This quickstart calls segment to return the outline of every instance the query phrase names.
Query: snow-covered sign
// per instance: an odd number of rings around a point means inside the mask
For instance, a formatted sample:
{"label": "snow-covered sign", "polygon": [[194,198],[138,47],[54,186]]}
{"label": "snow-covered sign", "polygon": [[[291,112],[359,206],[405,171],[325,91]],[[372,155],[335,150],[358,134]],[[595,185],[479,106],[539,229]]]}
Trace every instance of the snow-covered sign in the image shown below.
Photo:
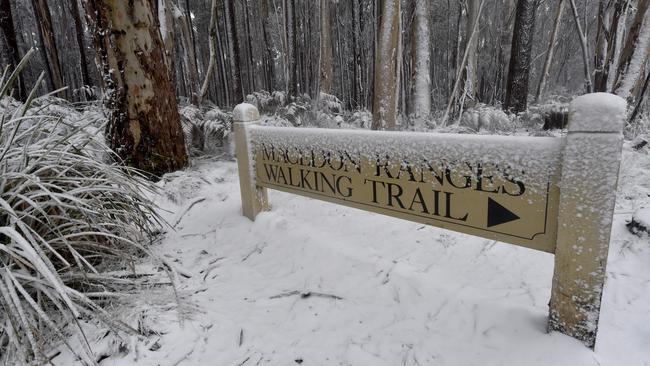
{"label": "snow-covered sign", "polygon": [[571,104],[568,134],[562,138],[487,136],[468,135],[265,127],[257,125],[259,114],[253,105],[241,104],[234,111],[236,150],[238,160],[243,214],[253,220],[258,213],[269,208],[266,189],[275,189],[465,233],[554,253],[556,262],[550,306],[549,328],[573,336],[594,347],[607,258],[620,157],[626,106],[625,100],[611,94],[597,93],[579,97]]}
{"label": "snow-covered sign", "polygon": [[400,133],[369,131],[352,131],[313,129],[296,129],[254,126],[248,130],[255,166],[255,179],[258,186],[293,193],[387,215],[554,253],[558,196],[557,179],[561,148],[560,139],[545,138],[483,136],[424,133]]}

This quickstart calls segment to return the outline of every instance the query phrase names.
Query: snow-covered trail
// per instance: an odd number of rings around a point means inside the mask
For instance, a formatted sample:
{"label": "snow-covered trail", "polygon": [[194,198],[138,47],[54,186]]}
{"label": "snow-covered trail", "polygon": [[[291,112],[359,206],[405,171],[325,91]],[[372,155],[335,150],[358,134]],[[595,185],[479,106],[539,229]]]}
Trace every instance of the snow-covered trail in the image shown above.
{"label": "snow-covered trail", "polygon": [[[650,188],[647,156],[630,158],[628,151],[621,186],[631,198],[618,205],[596,352],[592,352],[570,337],[545,331],[553,265],[553,255],[269,190],[272,211],[260,214],[254,223],[240,215],[240,197],[235,162],[206,161],[168,183],[164,189],[179,203],[162,199],[168,221],[179,224],[155,250],[193,277],[181,282],[183,323],[176,308],[147,308],[161,323],[151,323],[153,330],[162,333],[156,347],[133,344],[137,351],[103,360],[102,365],[518,365],[650,365],[650,246],[647,241],[630,234],[624,226],[631,206],[644,199],[643,189]],[[195,203],[182,217],[183,210]]]}

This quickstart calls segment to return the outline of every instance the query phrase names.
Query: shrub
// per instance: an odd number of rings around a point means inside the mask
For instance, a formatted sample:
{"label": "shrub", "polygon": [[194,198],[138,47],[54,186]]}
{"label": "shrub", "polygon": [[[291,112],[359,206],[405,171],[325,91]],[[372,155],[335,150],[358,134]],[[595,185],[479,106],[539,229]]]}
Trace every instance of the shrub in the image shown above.
{"label": "shrub", "polygon": [[[160,221],[147,195],[156,188],[137,171],[110,163],[112,153],[97,137],[97,120],[72,123],[63,111],[56,116],[40,115],[30,109],[36,88],[30,95],[26,103],[15,108],[7,94],[21,66],[12,75],[0,77],[0,105],[7,108],[0,108],[0,364],[42,364],[48,362],[47,352],[57,345],[51,340],[58,339],[81,359],[93,365],[92,353],[81,328],[82,321],[100,321],[115,331],[136,334],[136,330],[119,321],[102,309],[110,300],[133,288],[133,282],[128,274],[135,260],[147,254],[145,244],[160,227]],[[66,339],[74,332],[85,349],[73,349]]]}

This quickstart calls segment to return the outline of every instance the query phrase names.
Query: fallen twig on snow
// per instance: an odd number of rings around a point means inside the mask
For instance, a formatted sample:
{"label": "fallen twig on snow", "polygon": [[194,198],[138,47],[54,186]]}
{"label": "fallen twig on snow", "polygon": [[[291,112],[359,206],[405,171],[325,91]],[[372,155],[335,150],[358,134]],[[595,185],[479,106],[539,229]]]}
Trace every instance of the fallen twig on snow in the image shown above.
{"label": "fallen twig on snow", "polygon": [[181,213],[174,222],[175,223],[171,227],[175,229],[182,219],[187,213],[189,211],[197,204],[202,202],[206,200],[208,198],[206,197],[199,197],[188,204],[187,206]]}
{"label": "fallen twig on snow", "polygon": [[301,298],[318,297],[329,298],[337,300],[343,300],[343,298],[336,295],[316,292],[308,291],[299,291],[295,290],[292,291],[276,295],[269,297],[269,299],[275,299],[292,296],[297,295]]}

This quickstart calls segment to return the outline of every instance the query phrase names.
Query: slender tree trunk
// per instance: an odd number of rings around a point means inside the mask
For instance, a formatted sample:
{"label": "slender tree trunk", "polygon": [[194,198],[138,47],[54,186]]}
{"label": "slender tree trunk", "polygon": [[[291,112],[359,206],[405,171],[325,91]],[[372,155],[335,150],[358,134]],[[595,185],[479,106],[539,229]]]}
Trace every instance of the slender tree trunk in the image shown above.
{"label": "slender tree trunk", "polygon": [[209,63],[206,71],[204,80],[198,96],[198,104],[200,105],[207,92],[210,80],[212,76],[214,70],[216,66],[216,49],[215,49],[217,41],[217,16],[218,4],[217,0],[212,0],[211,7],[211,14],[209,28]]}
{"label": "slender tree trunk", "polygon": [[363,96],[362,63],[362,55],[363,51],[361,45],[361,18],[360,14],[361,12],[359,0],[353,0],[352,4],[353,30],[352,34],[353,40],[353,55],[354,59],[353,78],[354,78],[353,85],[353,100],[351,104],[354,109],[364,104]]}
{"label": "slender tree trunk", "polygon": [[617,77],[617,81],[614,89],[616,94],[632,102],[634,98],[633,91],[637,89],[638,84],[642,81],[642,69],[649,56],[650,50],[650,11],[647,10],[650,6],[650,0],[639,0],[635,17],[628,34],[625,45],[622,51],[618,67]]}
{"label": "slender tree trunk", "polygon": [[[0,0],[0,29],[2,32],[4,43],[7,48],[5,54],[7,58],[6,62],[10,65],[10,73],[19,63],[21,58],[19,52],[13,19],[10,0]],[[17,94],[15,97],[23,102],[26,97],[26,93],[22,75],[18,75],[18,81]],[[4,70],[0,70],[1,73]]]}
{"label": "slender tree trunk", "polygon": [[467,0],[467,18],[465,28],[465,37],[469,45],[467,49],[469,50],[467,63],[463,73],[463,83],[465,91],[465,95],[472,100],[476,100],[478,88],[478,36],[473,36],[474,26],[479,20],[479,8],[481,0]]}
{"label": "slender tree trunk", "polygon": [[606,0],[600,0],[598,9],[596,41],[594,56],[594,91],[599,92],[605,91],[606,87],[606,82],[603,82],[603,76],[605,73],[605,68],[608,46],[608,39],[607,35],[609,32],[607,28],[607,21],[609,17],[610,7],[610,2]]}
{"label": "slender tree trunk", "polygon": [[161,35],[154,17],[154,0],[111,1],[107,0],[83,0],[89,19],[89,24],[94,27],[94,38],[99,57],[100,65],[109,92],[106,104],[110,113],[106,136],[110,146],[125,163],[156,176],[183,168],[187,163],[187,157],[174,89],[165,65],[164,48]]}
{"label": "slender tree trunk", "polygon": [[396,126],[398,98],[397,92],[398,88],[398,84],[399,63],[402,61],[398,59],[399,49],[399,44],[401,40],[400,28],[401,16],[400,0],[380,0],[380,23],[378,33],[378,38],[377,51],[375,58],[374,90],[373,109],[373,118],[372,129],[377,130],[394,130]]}
{"label": "slender tree trunk", "polygon": [[[447,106],[445,113],[443,116],[442,123],[443,125],[447,123],[450,114],[456,98],[462,78],[462,72],[465,68],[468,60],[469,54],[471,52],[470,48],[472,45],[473,38],[477,35],[479,20],[484,6],[485,0],[482,0],[479,6],[478,13],[475,21],[473,26],[473,30],[470,34],[470,38],[466,44],[465,50],[459,66],[457,75],[455,81]],[[458,104],[462,107],[464,98],[464,94],[462,94],[463,97],[459,98],[461,102]]]}
{"label": "slender tree trunk", "polygon": [[554,55],[555,47],[557,43],[557,37],[559,33],[564,6],[563,0],[558,0],[557,8],[554,22],[554,26],[549,43],[542,73],[535,97],[535,101],[538,103],[545,89],[547,80],[550,73],[550,69]]}
{"label": "slender tree trunk", "polygon": [[248,52],[248,77],[249,82],[248,85],[248,90],[252,92],[257,90],[256,81],[257,72],[256,71],[256,64],[253,51],[251,29],[250,30],[249,9],[248,0],[243,0],[244,8],[244,22],[245,28],[246,44]]}
{"label": "slender tree trunk", "polygon": [[285,24],[287,36],[288,70],[289,78],[288,100],[293,97],[297,97],[299,92],[298,84],[298,71],[297,56],[298,52],[297,47],[298,43],[297,39],[296,26],[295,0],[285,0]]}
{"label": "slender tree trunk", "polygon": [[191,49],[190,54],[194,57],[191,61],[196,69],[197,74],[196,77],[197,83],[195,87],[198,87],[198,79],[199,81],[198,72],[198,57],[197,52],[196,41],[194,31],[193,17],[192,17],[190,5],[190,0],[185,0],[184,13],[187,24],[187,28],[189,35],[189,46]]}
{"label": "slender tree trunk", "polygon": [[411,112],[416,118],[429,116],[431,109],[431,76],[430,72],[431,56],[430,51],[431,47],[431,39],[429,17],[429,3],[426,1],[422,1],[415,6],[415,11],[414,20],[412,26],[411,42],[412,50],[411,50],[413,69],[413,78],[412,82],[413,88],[413,99]]}
{"label": "slender tree trunk", "polygon": [[630,121],[629,122],[630,124],[634,123],[635,120],[641,109],[641,106],[645,95],[647,91],[648,87],[650,83],[650,71],[646,77],[646,78],[638,98],[638,100],[634,109],[630,117]]}
{"label": "slender tree trunk", "polygon": [[503,18],[503,22],[499,34],[499,62],[495,79],[496,90],[494,99],[502,103],[505,101],[505,91],[507,82],[508,62],[511,56],[512,36],[512,29],[514,24],[516,4],[515,5],[515,0],[503,0],[501,14]]}
{"label": "slender tree trunk", "polygon": [[599,92],[604,92],[609,91],[609,75],[610,71],[618,44],[619,23],[623,8],[624,0],[615,0],[613,6],[613,12],[611,2],[607,2],[602,0],[599,6],[599,12],[597,42],[594,69],[594,91]]}
{"label": "slender tree trunk", "polygon": [[271,0],[262,0],[261,10],[263,38],[266,49],[266,59],[265,63],[268,82],[268,90],[270,91],[277,90],[275,72],[276,67],[275,60],[275,56],[277,48],[271,35],[271,29],[269,7],[268,2]]}
{"label": "slender tree trunk", "polygon": [[506,111],[517,113],[527,110],[527,101],[529,89],[529,80],[532,48],[534,35],[536,12],[536,0],[519,0],[517,4],[515,22],[514,26],[508,75],[506,89],[506,96],[503,108]]}
{"label": "slender tree trunk", "polygon": [[[56,42],[52,25],[51,14],[46,0],[32,0],[33,7],[35,12],[38,31],[41,42],[44,49],[45,58],[47,63],[46,68],[53,89],[60,89],[64,87],[63,75]],[[63,96],[67,93],[62,93],[59,95]]]}
{"label": "slender tree trunk", "polygon": [[580,44],[582,52],[583,66],[584,76],[586,91],[590,94],[593,90],[593,86],[591,80],[591,75],[589,61],[588,50],[587,37],[585,33],[582,28],[575,0],[569,0],[572,9],[574,21],[578,35],[580,40]]}
{"label": "slender tree trunk", "polygon": [[331,95],[333,73],[332,58],[331,25],[330,27],[330,0],[320,0],[321,29],[320,56],[320,91]]}
{"label": "slender tree trunk", "polygon": [[82,80],[83,87],[80,89],[84,90],[84,96],[86,100],[90,100],[94,99],[93,94],[85,92],[86,88],[85,87],[91,86],[88,68],[87,66],[86,49],[83,38],[85,33],[83,30],[83,25],[81,21],[80,13],[78,4],[77,0],[69,0],[70,6],[72,11],[72,15],[74,22],[76,35],[76,41],[79,49],[80,59],[80,68]]}
{"label": "slender tree trunk", "polygon": [[627,19],[631,6],[630,1],[624,0],[620,0],[622,9],[616,32],[612,35],[615,37],[615,43],[613,48],[612,46],[611,55],[608,54],[610,64],[607,81],[607,90],[612,93],[617,83],[620,58],[625,44],[625,38],[627,31]]}
{"label": "slender tree trunk", "polygon": [[192,40],[192,35],[193,33],[190,22],[186,14],[176,7],[175,12],[180,23],[181,35],[181,42],[183,46],[185,66],[187,71],[188,97],[191,104],[198,105],[198,68],[194,44]]}
{"label": "slender tree trunk", "polygon": [[233,102],[236,104],[243,102],[243,95],[241,81],[241,59],[239,41],[237,34],[235,5],[233,0],[225,0],[226,2],[225,10],[226,14],[228,46],[229,48],[229,56],[232,79]]}
{"label": "slender tree trunk", "polygon": [[175,47],[175,26],[172,0],[158,0],[158,18],[163,41],[164,45],[166,65],[167,65],[172,80],[174,80],[174,69],[175,71],[174,63],[175,55],[174,51]]}
{"label": "slender tree trunk", "polygon": [[[225,100],[220,105],[230,106],[231,104],[230,88],[228,84],[227,72],[226,71],[225,59],[227,58],[226,47],[223,46],[223,41],[219,27],[219,24],[217,24],[217,31],[218,53],[218,62],[221,74],[221,86],[222,90]],[[226,27],[226,23],[224,23],[224,30]],[[225,13],[222,7],[222,12]]]}

